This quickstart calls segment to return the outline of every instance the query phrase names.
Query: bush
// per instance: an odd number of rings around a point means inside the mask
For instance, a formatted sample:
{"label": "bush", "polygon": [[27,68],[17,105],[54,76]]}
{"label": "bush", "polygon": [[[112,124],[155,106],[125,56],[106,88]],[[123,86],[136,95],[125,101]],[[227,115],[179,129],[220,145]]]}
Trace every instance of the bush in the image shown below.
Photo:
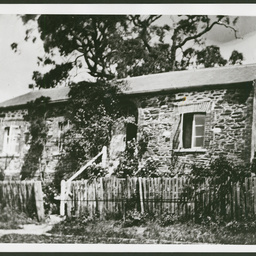
{"label": "bush", "polygon": [[[189,194],[194,197],[196,204],[196,218],[197,222],[201,222],[209,217],[215,221],[226,216],[226,199],[232,191],[232,183],[239,182],[243,183],[246,177],[250,177],[252,173],[250,167],[250,166],[234,160],[235,159],[229,159],[223,156],[221,156],[211,161],[208,165],[197,164],[193,164],[190,176],[190,185],[195,192]],[[205,191],[200,187],[200,183],[202,183],[207,179],[209,187],[214,194],[215,198],[212,202],[212,207],[208,205],[204,205],[201,199],[202,195]],[[189,191],[188,186],[185,190]]]}
{"label": "bush", "polygon": [[0,181],[3,181],[5,177],[5,173],[3,169],[1,167],[0,170]]}
{"label": "bush", "polygon": [[140,212],[136,210],[126,211],[126,217],[123,223],[123,227],[127,227],[138,226],[145,224],[148,220],[149,219],[148,215],[144,213],[140,213]]}
{"label": "bush", "polygon": [[147,159],[144,165],[145,166],[142,166],[136,174],[136,176],[143,177],[151,177],[153,178],[162,176],[162,175],[159,171],[159,166],[160,168],[161,164],[159,160],[156,160],[151,157]]}
{"label": "bush", "polygon": [[139,159],[137,155],[137,142],[134,140],[127,142],[127,143],[125,151],[120,153],[119,158],[119,164],[113,174],[120,178],[135,176],[138,170],[139,163]]}
{"label": "bush", "polygon": [[164,227],[171,225],[172,225],[177,222],[179,221],[179,216],[178,218],[177,214],[169,212],[167,208],[161,215],[157,216],[156,217],[156,222],[159,226]]}
{"label": "bush", "polygon": [[45,214],[57,214],[59,213],[60,201],[55,199],[55,198],[58,194],[58,192],[55,187],[54,184],[44,183],[42,187],[43,193],[44,206]]}
{"label": "bush", "polygon": [[37,223],[35,216],[34,218],[32,218],[28,217],[25,213],[20,211],[16,208],[12,208],[8,206],[4,207],[3,208],[1,204],[0,206],[1,211],[0,214],[0,229],[17,229],[22,228],[21,226],[25,224],[28,224]]}
{"label": "bush", "polygon": [[68,217],[63,221],[55,225],[51,231],[51,233],[56,233],[61,232],[62,234],[75,235],[79,235],[83,234],[86,229],[86,227],[88,223],[92,223],[99,219],[97,215],[91,216],[87,213],[85,212],[83,215],[79,216],[74,216]]}
{"label": "bush", "polygon": [[241,222],[236,221],[232,221],[226,224],[225,226],[225,230],[226,230],[233,233],[233,234],[246,233],[251,233],[255,234],[256,226],[256,221],[254,220],[250,220],[252,221],[239,221]]}

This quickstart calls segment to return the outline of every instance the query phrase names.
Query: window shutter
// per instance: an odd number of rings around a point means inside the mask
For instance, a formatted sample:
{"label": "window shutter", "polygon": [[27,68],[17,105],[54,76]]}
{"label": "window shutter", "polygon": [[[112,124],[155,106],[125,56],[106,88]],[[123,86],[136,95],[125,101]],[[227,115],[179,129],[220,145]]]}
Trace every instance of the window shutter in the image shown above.
{"label": "window shutter", "polygon": [[0,129],[0,153],[3,153],[4,137],[4,129],[2,126]]}
{"label": "window shutter", "polygon": [[178,149],[180,144],[180,140],[181,126],[181,115],[179,115],[178,125],[177,126],[173,139],[173,149]]}
{"label": "window shutter", "polygon": [[19,152],[20,133],[20,128],[17,126],[11,126],[10,137],[9,154],[15,154]]}

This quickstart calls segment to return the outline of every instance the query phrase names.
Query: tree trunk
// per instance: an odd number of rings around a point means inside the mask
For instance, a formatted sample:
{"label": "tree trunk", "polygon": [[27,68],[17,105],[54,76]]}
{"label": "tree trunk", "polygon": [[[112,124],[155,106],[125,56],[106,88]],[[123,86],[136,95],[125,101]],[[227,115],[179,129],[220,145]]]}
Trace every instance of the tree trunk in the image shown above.
{"label": "tree trunk", "polygon": [[172,44],[170,52],[170,63],[171,71],[173,71],[177,68],[175,67],[176,61],[176,53],[177,49],[176,42],[177,37],[177,33],[174,29],[174,33],[172,37]]}

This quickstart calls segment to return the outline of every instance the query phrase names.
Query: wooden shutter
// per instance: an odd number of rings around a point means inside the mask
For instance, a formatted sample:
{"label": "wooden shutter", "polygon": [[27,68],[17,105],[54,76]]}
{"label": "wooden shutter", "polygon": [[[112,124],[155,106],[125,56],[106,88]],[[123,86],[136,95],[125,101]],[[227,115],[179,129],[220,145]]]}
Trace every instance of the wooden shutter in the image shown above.
{"label": "wooden shutter", "polygon": [[180,114],[178,123],[173,139],[173,149],[178,149],[180,144],[180,140],[181,126],[181,121],[182,119]]}
{"label": "wooden shutter", "polygon": [[0,130],[0,153],[3,153],[4,137],[4,127],[1,127]]}
{"label": "wooden shutter", "polygon": [[17,126],[11,126],[10,132],[9,149],[9,153],[11,154],[15,154],[19,153],[19,149],[20,135],[20,128]]}

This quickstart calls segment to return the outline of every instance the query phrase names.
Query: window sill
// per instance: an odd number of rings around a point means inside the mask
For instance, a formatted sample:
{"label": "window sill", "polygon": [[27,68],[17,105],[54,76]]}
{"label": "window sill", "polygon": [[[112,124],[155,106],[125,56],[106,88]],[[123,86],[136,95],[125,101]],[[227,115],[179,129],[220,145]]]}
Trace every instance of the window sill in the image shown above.
{"label": "window sill", "polygon": [[203,153],[207,152],[207,150],[203,148],[191,148],[187,149],[177,149],[173,151],[176,153]]}

